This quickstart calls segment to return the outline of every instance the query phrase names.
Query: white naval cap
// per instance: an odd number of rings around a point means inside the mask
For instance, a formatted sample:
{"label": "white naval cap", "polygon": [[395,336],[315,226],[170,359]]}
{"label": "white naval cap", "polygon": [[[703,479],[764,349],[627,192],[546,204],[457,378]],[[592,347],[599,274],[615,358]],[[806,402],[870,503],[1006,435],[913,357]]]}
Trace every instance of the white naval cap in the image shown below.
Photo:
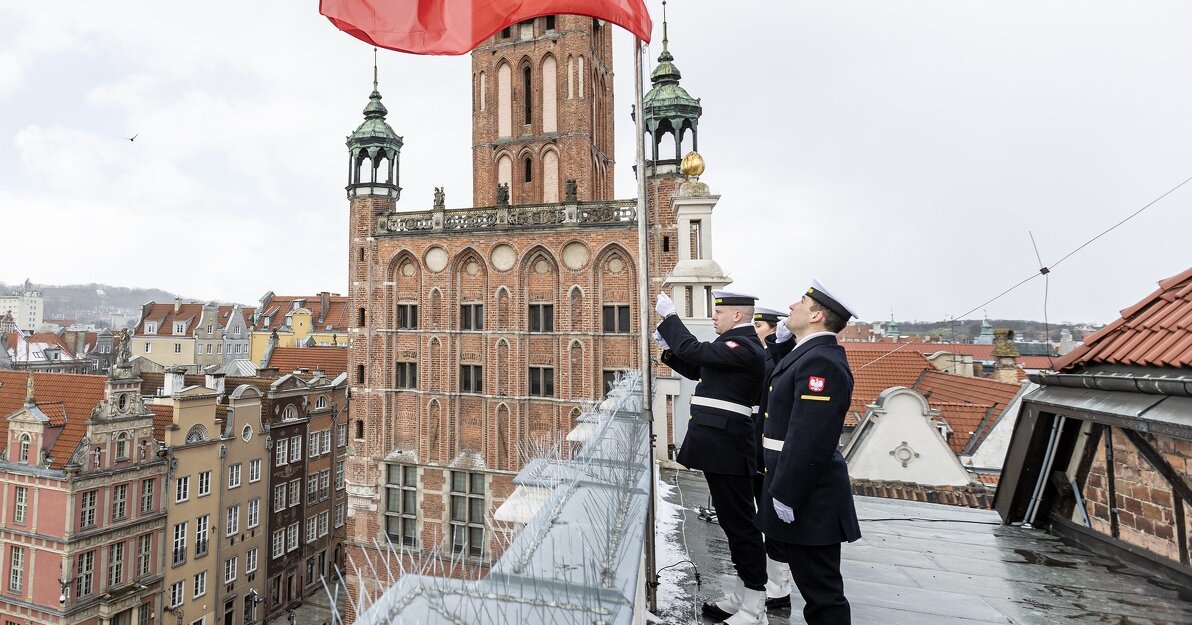
{"label": "white naval cap", "polygon": [[711,292],[715,305],[736,306],[754,306],[758,298],[755,296],[744,294],[730,292],[722,290],[712,290]]}
{"label": "white naval cap", "polygon": [[836,295],[830,291],[821,283],[813,277],[811,285],[806,291],[806,295],[838,315],[846,321],[851,317],[855,318],[859,318],[852,308],[846,304]]}
{"label": "white naval cap", "polygon": [[760,307],[755,307],[754,320],[766,321],[772,323],[777,323],[780,318],[788,316],[788,312],[775,310],[770,308]]}

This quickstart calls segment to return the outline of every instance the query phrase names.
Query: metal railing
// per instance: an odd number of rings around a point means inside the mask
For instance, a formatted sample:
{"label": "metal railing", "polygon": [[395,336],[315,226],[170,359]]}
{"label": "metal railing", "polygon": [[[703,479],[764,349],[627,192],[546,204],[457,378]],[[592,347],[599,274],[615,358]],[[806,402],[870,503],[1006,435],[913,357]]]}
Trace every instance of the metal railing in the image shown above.
{"label": "metal railing", "polygon": [[[458,568],[459,560],[427,562],[420,570],[377,570],[377,560],[349,564],[356,581],[348,580],[349,596],[358,625],[387,625],[391,623],[561,623],[623,625],[641,621],[645,614],[643,571],[647,512],[653,475],[649,445],[650,424],[642,410],[642,374],[633,370],[617,382],[605,400],[586,411],[566,439],[581,449],[568,460],[560,454],[531,460],[513,481],[519,489],[550,493],[517,535],[510,538],[502,557],[480,568],[488,573],[472,579],[443,578],[441,574]],[[359,590],[361,579],[394,579],[394,583],[373,600]],[[391,543],[381,562],[402,562],[410,553]],[[500,535],[509,527],[496,527],[491,521],[485,531]],[[442,553],[449,550],[439,549],[421,553]]]}

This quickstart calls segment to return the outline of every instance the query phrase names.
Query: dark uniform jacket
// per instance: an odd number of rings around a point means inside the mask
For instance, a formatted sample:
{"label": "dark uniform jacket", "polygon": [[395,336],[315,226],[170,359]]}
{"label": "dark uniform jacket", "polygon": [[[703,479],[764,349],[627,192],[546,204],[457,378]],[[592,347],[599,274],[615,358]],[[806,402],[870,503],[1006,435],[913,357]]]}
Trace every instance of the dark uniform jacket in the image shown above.
{"label": "dark uniform jacket", "polygon": [[800,545],[823,545],[858,540],[860,533],[846,463],[837,449],[846,414],[851,402],[853,380],[843,348],[838,345],[835,336],[826,335],[812,338],[791,351],[775,366],[769,385],[764,431],[765,438],[783,441],[781,451],[767,448],[764,452],[766,471],[763,488],[765,494],[794,509],[795,520],[788,524],[777,518],[772,503],[762,506],[757,515],[757,525],[769,539]]}
{"label": "dark uniform jacket", "polygon": [[[755,404],[756,408],[754,412],[754,437],[756,448],[756,468],[758,476],[762,474],[765,466],[762,442],[765,421],[764,416],[767,406],[768,386],[763,385]],[[765,374],[763,379],[768,382],[776,363],[767,349],[767,357],[765,361]]]}
{"label": "dark uniform jacket", "polygon": [[[678,462],[687,467],[713,473],[750,476],[757,471],[752,409],[765,382],[765,355],[752,326],[734,328],[722,334],[714,342],[701,342],[689,332],[677,315],[670,315],[659,326],[657,330],[670,347],[662,353],[662,362],[684,377],[698,381],[694,392],[688,429],[677,458]],[[743,412],[698,404],[696,398],[727,402],[743,408]]]}

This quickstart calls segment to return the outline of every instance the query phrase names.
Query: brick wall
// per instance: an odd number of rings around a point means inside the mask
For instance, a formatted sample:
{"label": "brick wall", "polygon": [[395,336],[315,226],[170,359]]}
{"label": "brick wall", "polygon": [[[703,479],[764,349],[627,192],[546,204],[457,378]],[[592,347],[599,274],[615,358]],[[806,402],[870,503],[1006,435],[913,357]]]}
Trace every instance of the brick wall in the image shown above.
{"label": "brick wall", "polygon": [[[374,236],[375,215],[395,210],[396,202],[385,198],[359,197],[350,200],[349,296],[354,326],[359,308],[366,309],[366,324],[350,330],[351,431],[362,421],[363,437],[354,441],[347,472],[350,484],[349,557],[363,564],[365,550],[378,562],[370,544],[383,536],[385,462],[397,461],[421,466],[420,539],[424,549],[443,536],[449,516],[443,472],[455,468],[489,475],[488,502],[493,510],[513,492],[512,478],[522,466],[526,449],[556,444],[573,428],[581,403],[602,398],[604,371],[641,368],[638,338],[638,224],[563,225],[529,229],[503,227]],[[473,149],[474,206],[494,206],[498,158],[507,154],[512,160],[511,204],[542,202],[542,153],[558,151],[560,200],[568,178],[576,178],[579,201],[613,199],[613,116],[611,28],[586,17],[558,16],[554,33],[545,33],[545,17],[532,21],[538,38],[522,41],[515,25],[508,40],[496,35],[473,53]],[[650,292],[657,292],[676,261],[678,242],[670,200],[682,178],[672,174],[649,178]],[[557,59],[557,132],[543,132],[540,69],[547,54]],[[497,66],[506,61],[512,68],[512,137],[498,137]],[[629,305],[631,318],[629,332],[604,333],[602,306]],[[553,397],[530,397],[529,367],[553,368]],[[553,304],[554,332],[529,332],[529,304]],[[480,303],[484,308],[484,331],[461,331],[460,304]],[[460,365],[481,365],[484,378],[482,393],[460,393]],[[521,68],[531,67],[532,123],[522,124]],[[395,366],[401,362],[417,362],[416,388],[396,389]],[[418,304],[418,328],[397,329],[396,305]],[[523,183],[523,161],[528,156],[535,166],[531,183]],[[577,77],[579,56],[585,58],[582,96]],[[489,553],[498,558],[501,541],[490,538]]]}
{"label": "brick wall", "polygon": [[[1172,490],[1165,480],[1149,463],[1119,428],[1113,428],[1114,482],[1119,528],[1119,539],[1175,561],[1179,562],[1179,547],[1176,541],[1175,512]],[[1094,530],[1111,536],[1110,506],[1105,444],[1103,437],[1084,488],[1087,510]],[[1186,480],[1192,473],[1192,441],[1163,437],[1154,437],[1152,444],[1179,475]],[[1188,547],[1192,551],[1192,508],[1184,501],[1184,522],[1190,528],[1185,534],[1191,538]]]}
{"label": "brick wall", "polygon": [[[556,30],[547,32],[545,18],[533,20],[535,39],[521,40],[519,26],[514,26],[508,39],[499,33],[472,52],[473,206],[495,206],[498,159],[507,155],[512,163],[511,204],[530,204],[542,202],[543,156],[547,150],[557,151],[559,167],[559,197],[561,202],[567,178],[577,180],[577,196],[580,201],[613,199],[613,100],[612,83],[611,26],[593,27],[593,18],[563,15],[556,17]],[[543,61],[549,56],[555,59],[556,132],[544,132],[542,115]],[[498,67],[508,64],[511,74],[511,137],[499,137]],[[525,95],[522,71],[528,67],[531,71],[531,123],[523,124]],[[524,182],[524,161],[529,158],[532,164],[531,183]],[[584,89],[580,95],[578,58],[583,57]],[[480,74],[485,76],[482,92]]]}

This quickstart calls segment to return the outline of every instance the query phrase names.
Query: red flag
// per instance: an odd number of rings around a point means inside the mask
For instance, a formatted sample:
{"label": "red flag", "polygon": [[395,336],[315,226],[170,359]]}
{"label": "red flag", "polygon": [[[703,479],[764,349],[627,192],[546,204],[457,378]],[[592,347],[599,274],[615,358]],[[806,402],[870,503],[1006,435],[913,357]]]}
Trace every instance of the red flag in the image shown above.
{"label": "red flag", "polygon": [[643,0],[320,0],[320,13],[325,16],[339,29],[372,45],[398,51],[417,54],[457,55],[469,52],[490,36],[521,21],[547,15],[562,14],[583,15],[601,19],[621,26],[645,42],[649,42],[652,24]]}

